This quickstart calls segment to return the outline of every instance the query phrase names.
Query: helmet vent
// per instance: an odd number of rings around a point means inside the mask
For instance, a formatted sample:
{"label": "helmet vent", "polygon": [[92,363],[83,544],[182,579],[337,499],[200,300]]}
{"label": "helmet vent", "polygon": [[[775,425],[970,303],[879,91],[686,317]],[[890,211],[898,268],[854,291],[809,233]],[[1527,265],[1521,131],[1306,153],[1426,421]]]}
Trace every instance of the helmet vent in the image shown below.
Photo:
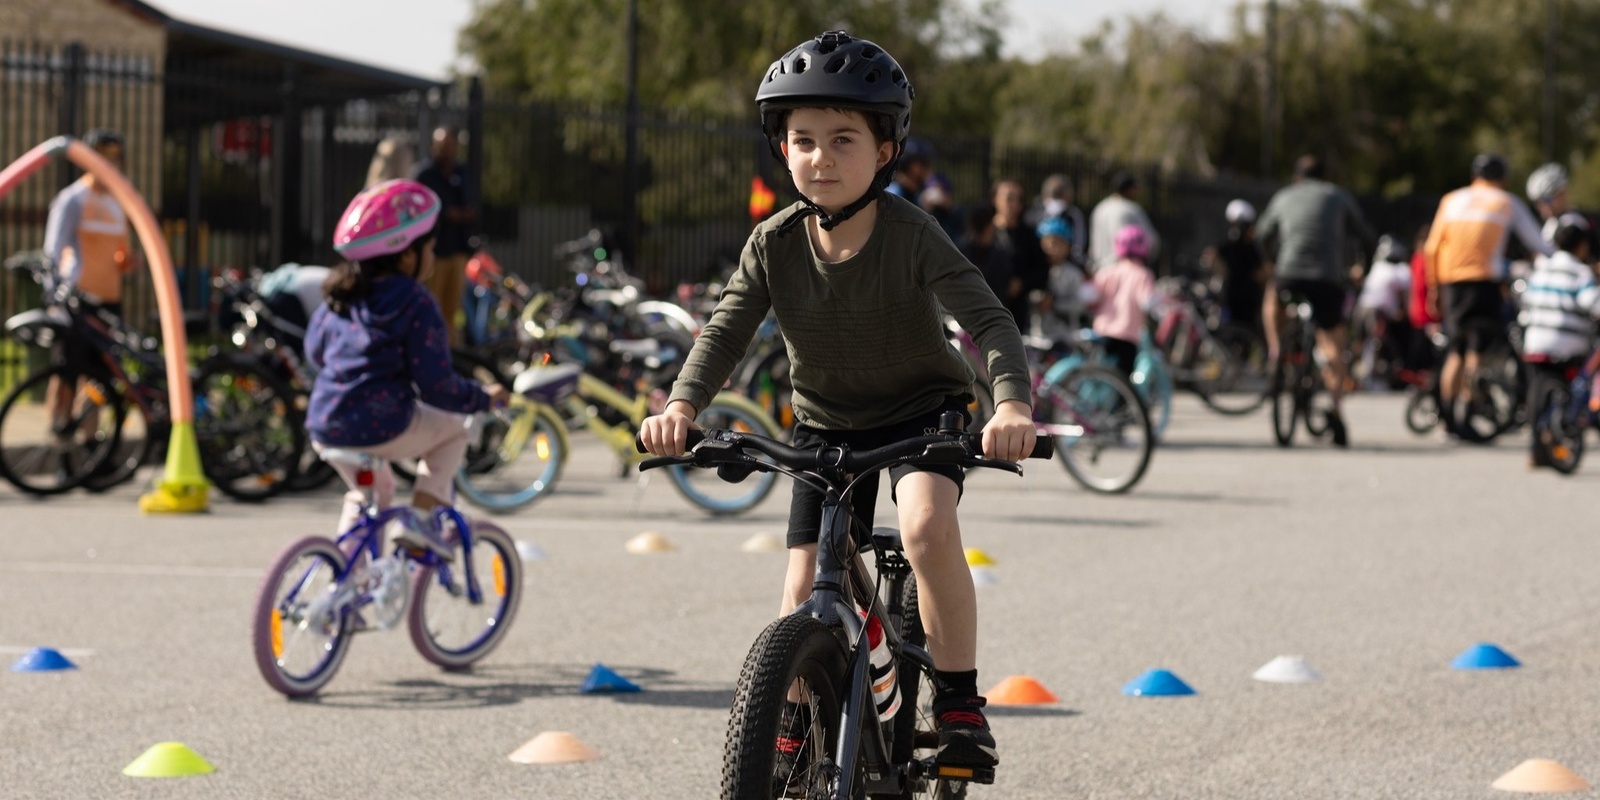
{"label": "helmet vent", "polygon": [[890,78],[891,82],[897,85],[905,84],[905,75],[900,69],[896,69],[891,72]]}
{"label": "helmet vent", "polygon": [[838,45],[837,41],[824,38],[823,40],[819,41],[815,49],[818,53],[823,54],[831,53],[836,49]]}
{"label": "helmet vent", "polygon": [[799,74],[805,72],[809,65],[809,60],[803,55],[796,58],[794,64],[794,73]]}
{"label": "helmet vent", "polygon": [[874,59],[882,52],[876,48],[868,46],[862,49],[860,53],[861,57],[869,60]]}
{"label": "helmet vent", "polygon": [[837,73],[848,63],[848,59],[841,54],[829,60],[824,69],[825,72],[830,74]]}
{"label": "helmet vent", "polygon": [[866,83],[875,83],[881,74],[881,71],[877,69],[873,69],[866,73],[863,79]]}

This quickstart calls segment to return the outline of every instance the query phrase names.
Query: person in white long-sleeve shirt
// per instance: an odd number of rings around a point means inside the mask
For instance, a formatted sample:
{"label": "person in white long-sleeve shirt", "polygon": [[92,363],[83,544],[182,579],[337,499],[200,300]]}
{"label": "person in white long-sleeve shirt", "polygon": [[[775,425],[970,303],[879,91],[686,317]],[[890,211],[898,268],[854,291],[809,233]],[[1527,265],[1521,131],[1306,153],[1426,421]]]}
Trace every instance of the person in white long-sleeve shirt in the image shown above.
{"label": "person in white long-sleeve shirt", "polygon": [[1139,186],[1137,179],[1130,172],[1119,172],[1113,178],[1112,185],[1113,193],[1097,204],[1091,214],[1089,247],[1091,264],[1096,268],[1114,263],[1118,258],[1115,252],[1114,241],[1119,232],[1128,225],[1135,225],[1144,230],[1150,242],[1149,260],[1153,263],[1159,251],[1160,240],[1145,210],[1136,202]]}

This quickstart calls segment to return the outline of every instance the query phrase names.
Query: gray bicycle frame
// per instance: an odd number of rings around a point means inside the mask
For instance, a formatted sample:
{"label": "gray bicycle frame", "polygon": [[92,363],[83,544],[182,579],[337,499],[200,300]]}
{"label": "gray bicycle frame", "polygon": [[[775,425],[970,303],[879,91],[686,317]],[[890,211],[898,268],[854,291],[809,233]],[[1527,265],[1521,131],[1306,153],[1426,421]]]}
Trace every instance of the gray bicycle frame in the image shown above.
{"label": "gray bicycle frame", "polygon": [[[851,535],[851,515],[843,507],[840,493],[830,478],[822,507],[819,542],[812,595],[795,609],[793,614],[813,616],[838,635],[843,646],[851,653],[847,683],[849,688],[841,708],[841,727],[834,757],[839,781],[834,793],[835,800],[851,800],[858,753],[863,753],[866,790],[870,793],[902,792],[907,776],[896,772],[871,693],[869,666],[870,649],[862,645],[864,625],[851,600],[873,598],[869,613],[890,621]],[[916,668],[932,674],[933,661],[924,648],[902,642],[897,625],[884,625],[884,634],[892,652],[916,663]],[[901,587],[908,576],[894,575],[889,578],[892,610],[901,605]],[[915,713],[903,707],[899,713]]]}

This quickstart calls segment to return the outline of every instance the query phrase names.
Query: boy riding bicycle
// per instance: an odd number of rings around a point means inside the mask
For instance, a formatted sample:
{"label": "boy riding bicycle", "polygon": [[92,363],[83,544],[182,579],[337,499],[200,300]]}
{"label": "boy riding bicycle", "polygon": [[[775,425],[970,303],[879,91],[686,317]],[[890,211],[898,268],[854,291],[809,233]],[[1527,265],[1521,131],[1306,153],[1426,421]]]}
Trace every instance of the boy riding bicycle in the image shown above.
{"label": "boy riding bicycle", "polygon": [[[974,374],[945,340],[941,309],[953,315],[984,349],[998,409],[983,431],[984,455],[1009,461],[1027,457],[1035,440],[1027,365],[1019,329],[979,273],[950,242],[932,217],[907,201],[883,193],[908,135],[913,89],[896,61],[876,44],[834,30],[802,44],[771,64],[756,97],[772,152],[793,178],[802,200],[755,228],[715,311],[689,355],[663,413],[644,421],[639,439],[653,455],[680,455],[696,415],[726,382],[769,309],[777,316],[791,361],[797,424],[793,446],[873,448],[937,429],[941,411],[966,409]],[[976,681],[976,599],[955,516],[964,474],[956,467],[897,467],[889,473],[907,554],[921,592],[921,615],[938,676],[934,704],[941,764],[990,768],[998,762]],[[780,611],[786,615],[809,596],[815,566],[821,495],[812,486],[795,482],[788,538],[790,557]],[[870,528],[876,497],[875,482],[856,491],[853,511]]]}

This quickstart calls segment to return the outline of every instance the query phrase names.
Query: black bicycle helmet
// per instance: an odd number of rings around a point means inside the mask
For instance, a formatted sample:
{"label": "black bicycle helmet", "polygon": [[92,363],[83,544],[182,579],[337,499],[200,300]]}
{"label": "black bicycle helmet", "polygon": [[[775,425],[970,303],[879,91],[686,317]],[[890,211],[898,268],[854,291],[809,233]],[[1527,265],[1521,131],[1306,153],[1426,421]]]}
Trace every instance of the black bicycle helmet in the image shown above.
{"label": "black bicycle helmet", "polygon": [[84,133],[83,142],[91,148],[97,148],[110,145],[125,146],[124,138],[119,132],[106,128],[97,128]]}
{"label": "black bicycle helmet", "polygon": [[1472,175],[1474,179],[1480,179],[1497,182],[1504,181],[1510,172],[1507,162],[1498,154],[1488,153],[1481,153],[1475,157],[1472,163]]}
{"label": "black bicycle helmet", "polygon": [[[890,121],[886,132],[895,146],[895,156],[879,171],[867,193],[841,211],[830,216],[803,197],[808,213],[817,213],[823,229],[831,230],[874,200],[891,179],[909,131],[914,90],[901,67],[883,48],[868,40],[855,38],[844,31],[828,31],[790,50],[769,67],[756,94],[763,129],[775,158],[788,167],[779,143],[786,134],[782,127],[785,112],[798,108],[843,108],[884,115]],[[798,214],[779,230],[784,233],[806,214]]]}

